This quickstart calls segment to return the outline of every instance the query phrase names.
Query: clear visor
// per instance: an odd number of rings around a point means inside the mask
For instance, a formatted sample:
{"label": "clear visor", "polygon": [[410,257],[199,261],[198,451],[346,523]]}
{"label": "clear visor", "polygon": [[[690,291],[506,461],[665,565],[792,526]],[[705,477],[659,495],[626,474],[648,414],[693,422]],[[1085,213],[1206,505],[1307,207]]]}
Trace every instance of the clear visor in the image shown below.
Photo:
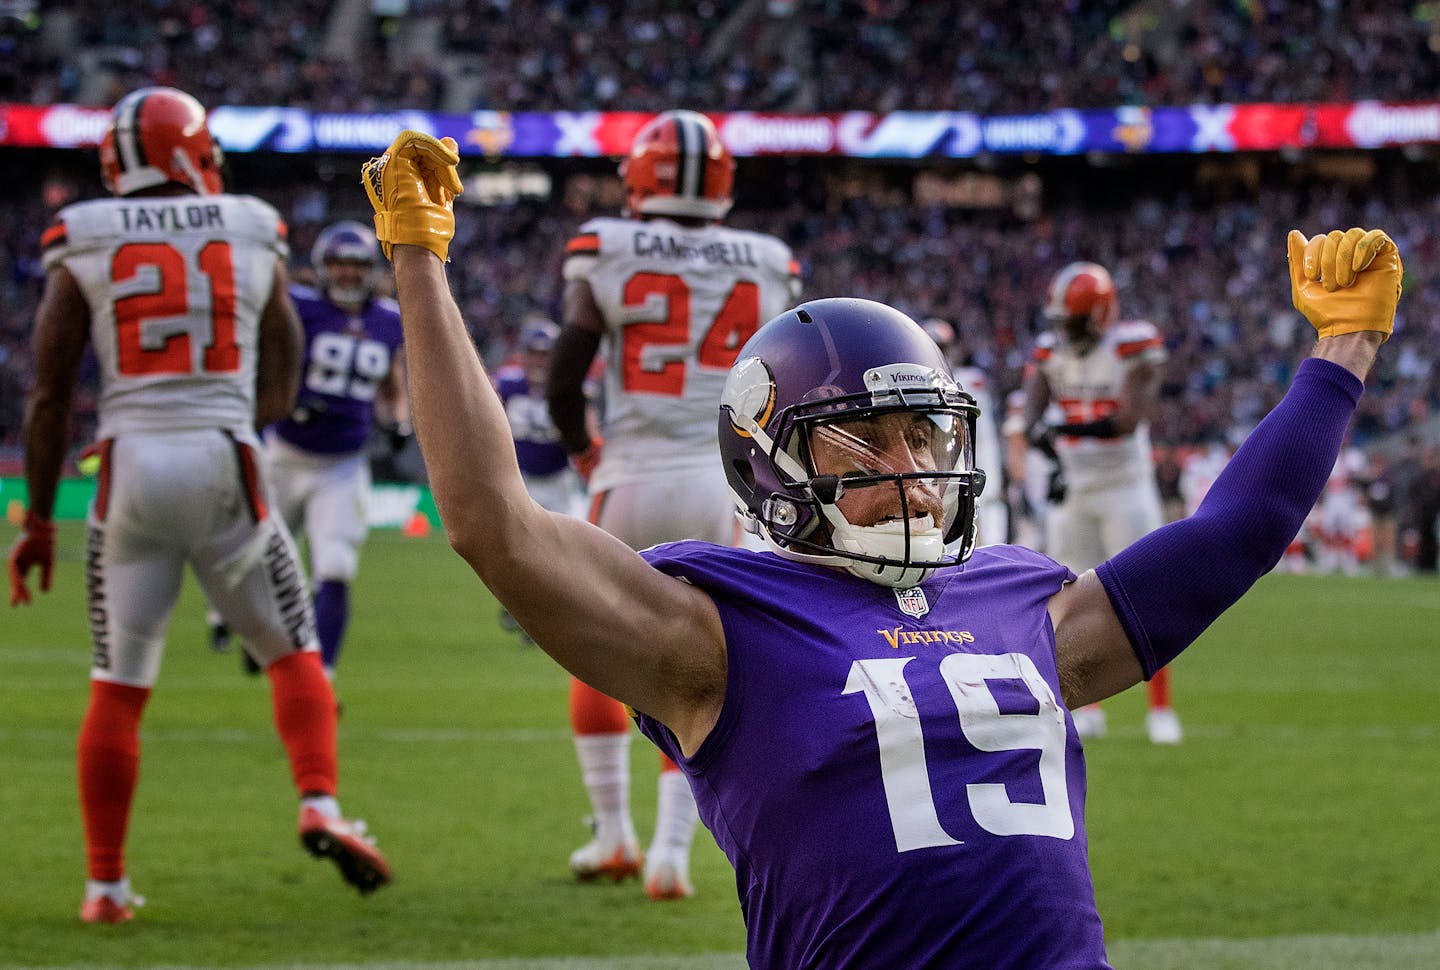
{"label": "clear visor", "polygon": [[909,521],[914,528],[947,530],[957,514],[962,479],[955,474],[974,470],[973,446],[964,413],[951,409],[917,410],[911,409],[820,419],[810,423],[802,440],[805,453],[793,455],[814,477],[835,476],[842,487],[836,506],[853,526],[869,527]]}

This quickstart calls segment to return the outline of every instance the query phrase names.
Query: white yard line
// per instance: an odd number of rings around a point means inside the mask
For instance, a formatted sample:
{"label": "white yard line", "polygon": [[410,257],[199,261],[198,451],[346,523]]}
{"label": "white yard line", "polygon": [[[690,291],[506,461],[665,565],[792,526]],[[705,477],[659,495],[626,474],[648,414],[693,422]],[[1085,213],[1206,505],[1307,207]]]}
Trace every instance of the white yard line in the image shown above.
{"label": "white yard line", "polygon": [[[1260,739],[1296,743],[1328,743],[1338,740],[1357,738],[1381,742],[1422,742],[1434,740],[1440,732],[1435,724],[1306,726],[1249,724],[1229,726],[1185,724],[1186,743]],[[484,729],[452,728],[378,728],[347,725],[342,719],[341,730],[346,740],[398,744],[542,743],[569,742],[572,736],[567,728],[506,728]],[[265,744],[274,743],[273,729],[263,728],[143,726],[142,737],[146,742]],[[73,743],[78,724],[72,729],[16,727],[0,726],[0,742]],[[1144,725],[1112,725],[1106,739],[1090,742],[1088,747],[1099,748],[1113,740],[1139,740],[1145,737]]]}
{"label": "white yard line", "polygon": [[[1224,938],[1121,940],[1109,944],[1111,962],[1120,970],[1188,970],[1199,966],[1211,970],[1353,970],[1357,967],[1384,967],[1388,970],[1431,970],[1440,965],[1440,930],[1432,933],[1377,935],[1334,934],[1245,939]],[[540,959],[493,959],[466,961],[269,964],[238,967],[230,970],[746,970],[742,953],[693,955],[641,955],[607,958],[560,957]],[[208,970],[212,968],[187,965],[168,965],[148,970]],[[94,970],[90,967],[12,968],[16,970]]]}

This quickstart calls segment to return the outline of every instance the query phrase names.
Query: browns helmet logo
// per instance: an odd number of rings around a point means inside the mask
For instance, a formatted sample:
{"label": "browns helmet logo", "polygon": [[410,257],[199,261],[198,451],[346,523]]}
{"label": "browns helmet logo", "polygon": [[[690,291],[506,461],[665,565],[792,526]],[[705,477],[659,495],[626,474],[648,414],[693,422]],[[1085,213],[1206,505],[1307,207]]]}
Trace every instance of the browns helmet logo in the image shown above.
{"label": "browns helmet logo", "polygon": [[642,128],[633,140],[629,157],[621,164],[620,173],[625,186],[627,212],[631,215],[660,215],[709,220],[721,220],[730,210],[735,165],[733,157],[723,144],[712,122],[704,115],[687,109],[663,112]]}
{"label": "browns helmet logo", "polygon": [[105,134],[100,148],[102,176],[108,190],[122,197],[149,188],[173,183],[183,185],[202,195],[222,193],[221,167],[224,155],[208,129],[205,109],[195,98],[174,88],[151,87],[134,91],[120,100],[112,110],[112,121]]}

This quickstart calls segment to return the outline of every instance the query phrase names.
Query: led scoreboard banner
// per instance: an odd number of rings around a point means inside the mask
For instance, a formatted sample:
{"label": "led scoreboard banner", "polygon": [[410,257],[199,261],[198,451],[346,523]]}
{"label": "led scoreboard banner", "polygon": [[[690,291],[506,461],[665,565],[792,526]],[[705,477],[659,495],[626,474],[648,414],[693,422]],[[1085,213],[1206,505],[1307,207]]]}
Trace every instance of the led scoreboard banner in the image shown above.
{"label": "led scoreboard banner", "polygon": [[[1090,153],[1219,153],[1289,149],[1371,149],[1440,142],[1440,102],[1395,103],[1369,101],[1346,103],[1192,105],[1187,107],[1124,107],[1100,110],[1060,110],[1024,116],[982,116],[966,112],[858,112],[811,114],[732,112],[710,114],[726,146],[736,156],[821,156],[886,159],[967,158],[989,154],[1072,155]],[[408,128],[455,138],[463,155],[503,158],[619,157],[627,152],[633,135],[652,115],[638,112],[478,112],[455,114],[408,111],[369,113],[315,113],[304,109],[220,106],[210,111],[211,130],[227,152],[375,153],[384,149],[399,131]],[[107,109],[66,104],[46,106],[0,103],[0,147],[92,148],[99,143],[110,115]]]}

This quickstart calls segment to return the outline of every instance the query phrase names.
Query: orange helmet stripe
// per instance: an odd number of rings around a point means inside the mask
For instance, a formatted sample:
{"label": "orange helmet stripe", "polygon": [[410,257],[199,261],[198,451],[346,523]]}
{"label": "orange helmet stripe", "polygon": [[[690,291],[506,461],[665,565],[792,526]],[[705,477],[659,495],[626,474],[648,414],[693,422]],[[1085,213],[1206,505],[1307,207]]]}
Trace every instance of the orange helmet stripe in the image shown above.
{"label": "orange helmet stripe", "polygon": [[566,249],[568,255],[593,255],[598,254],[600,246],[599,236],[593,232],[574,236],[567,244]]}

